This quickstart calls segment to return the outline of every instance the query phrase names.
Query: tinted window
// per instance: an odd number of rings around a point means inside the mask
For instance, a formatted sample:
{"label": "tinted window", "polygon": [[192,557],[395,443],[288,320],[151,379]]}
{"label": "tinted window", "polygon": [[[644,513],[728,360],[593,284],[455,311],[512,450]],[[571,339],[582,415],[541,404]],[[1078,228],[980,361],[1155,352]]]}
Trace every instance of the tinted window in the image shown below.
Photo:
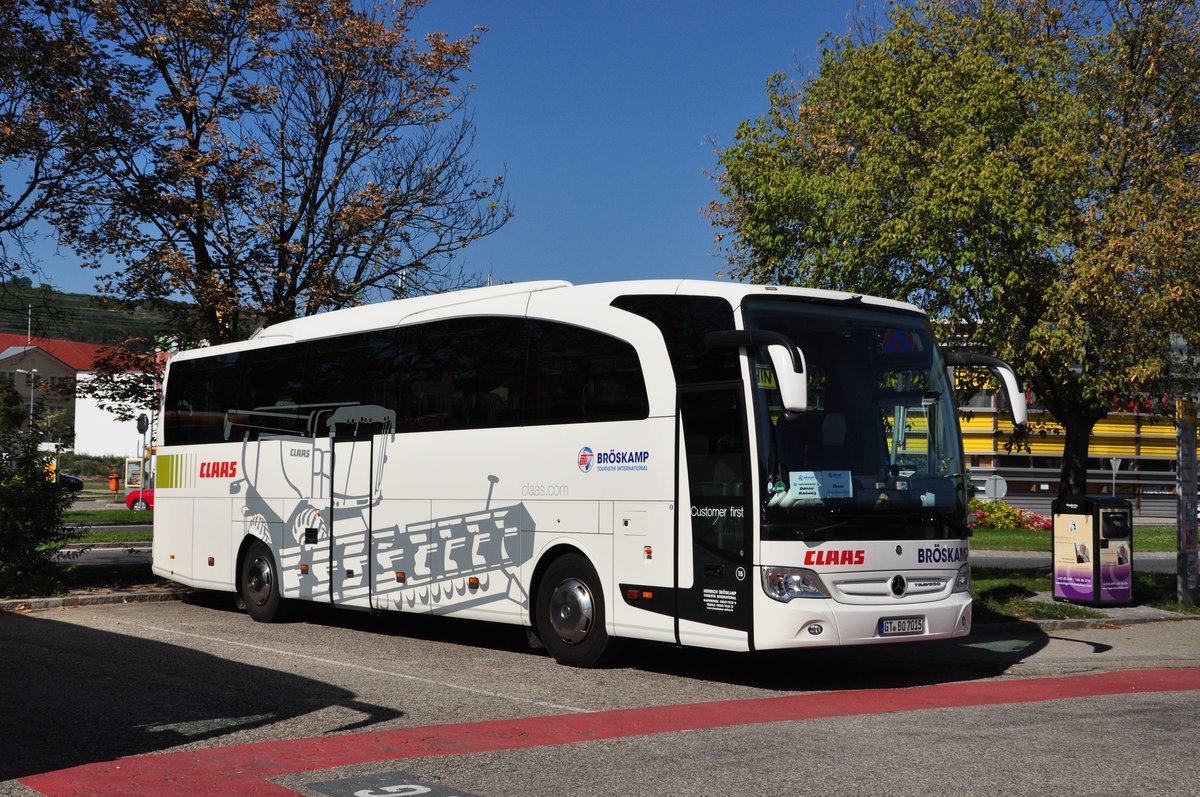
{"label": "tinted window", "polygon": [[367,404],[393,409],[397,406],[401,370],[403,366],[403,350],[400,334],[395,330],[381,330],[315,341],[312,345],[304,403],[311,405]]}
{"label": "tinted window", "polygon": [[166,411],[164,417],[164,443],[170,445],[194,444],[223,441],[225,412],[239,403],[238,389],[241,384],[239,354],[230,354],[207,359],[179,361],[171,365],[165,400]]}
{"label": "tinted window", "polygon": [[663,334],[676,379],[679,384],[692,384],[740,379],[737,349],[726,347],[711,350],[704,343],[704,338],[709,332],[734,330],[733,310],[728,302],[717,297],[660,295],[626,295],[612,301],[613,306],[639,315],[655,324]]}
{"label": "tinted window", "polygon": [[238,390],[239,400],[230,406],[227,431],[230,439],[254,439],[263,434],[299,435],[312,433],[308,413],[303,410],[308,347],[305,343],[248,351],[241,354],[241,383]]}
{"label": "tinted window", "polygon": [[474,317],[433,322],[392,330],[357,334],[173,364],[167,392],[164,441],[171,445],[218,442],[268,434],[326,436],[329,407],[354,404],[373,405],[397,412],[397,431],[426,431],[645,418],[648,414],[648,400],[637,352],[629,343],[580,327],[515,317]]}
{"label": "tinted window", "polygon": [[636,350],[629,343],[584,328],[544,321],[533,321],[530,349],[529,383],[525,414],[527,424],[639,419],[647,417],[649,410],[644,380]]}
{"label": "tinted window", "polygon": [[404,329],[404,356],[398,427],[404,432],[520,425],[525,379],[525,360],[528,343],[528,323],[524,318],[506,317],[455,318]]}

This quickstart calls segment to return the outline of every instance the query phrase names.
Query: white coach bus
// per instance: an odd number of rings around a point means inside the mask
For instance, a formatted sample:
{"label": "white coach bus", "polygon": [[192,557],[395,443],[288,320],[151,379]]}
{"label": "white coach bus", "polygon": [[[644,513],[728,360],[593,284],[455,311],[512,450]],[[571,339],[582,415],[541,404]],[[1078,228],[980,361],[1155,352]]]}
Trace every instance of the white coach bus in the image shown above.
{"label": "white coach bus", "polygon": [[153,566],[155,574],[195,587],[235,592],[254,620],[271,621],[296,599],[364,609],[442,614],[525,625],[561,663],[586,666],[605,661],[622,637],[741,651],[937,639],[965,635],[972,624],[966,512],[968,486],[948,366],[988,366],[1004,379],[1017,420],[1023,421],[1024,397],[1009,367],[990,357],[937,350],[926,316],[912,305],[837,292],[699,281],[642,281],[574,286],[563,281],[506,285],[369,305],[276,324],[243,342],[178,353],[167,370],[157,471]]}

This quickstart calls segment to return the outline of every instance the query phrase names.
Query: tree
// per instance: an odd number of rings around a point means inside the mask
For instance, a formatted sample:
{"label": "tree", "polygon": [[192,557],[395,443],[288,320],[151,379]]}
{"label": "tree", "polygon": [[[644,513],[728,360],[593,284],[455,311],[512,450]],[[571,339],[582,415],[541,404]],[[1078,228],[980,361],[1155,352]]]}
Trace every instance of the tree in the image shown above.
{"label": "tree", "polygon": [[121,64],[109,58],[96,41],[90,38],[85,16],[78,13],[73,0],[12,0],[0,5],[0,52],[6,53],[0,64],[0,287],[30,264],[26,249],[37,221],[44,218],[57,202],[81,190],[88,182],[87,156],[116,131],[122,131],[130,121],[121,98],[131,76]]}
{"label": "tree", "polygon": [[94,371],[88,379],[76,382],[73,386],[74,394],[95,399],[100,408],[112,414],[120,421],[129,421],[146,411],[153,415],[161,400],[161,390],[166,363],[165,352],[177,347],[176,341],[152,340],[137,335],[126,339],[121,344],[103,349],[93,363]]}
{"label": "tree", "polygon": [[778,74],[768,81],[769,112],[739,126],[734,143],[719,154],[717,185],[722,197],[707,210],[734,277],[870,292],[915,301],[954,329],[963,318],[972,322],[974,340],[1012,362],[1065,430],[1060,492],[1084,493],[1091,428],[1114,406],[1114,398],[1161,389],[1169,370],[1171,333],[1200,340],[1195,286],[1200,284],[1200,147],[1200,7],[1190,0],[1077,0],[915,0],[892,7],[885,32],[827,39],[818,72],[795,83]]}
{"label": "tree", "polygon": [[481,30],[457,39],[430,33],[421,46],[408,36],[414,17],[427,0],[402,0],[365,11],[350,0],[105,0],[97,4],[95,37],[144,78],[131,100],[136,105],[137,130],[92,154],[93,181],[75,202],[58,205],[55,219],[65,238],[97,268],[118,268],[101,278],[105,294],[127,300],[186,295],[195,301],[195,317],[182,319],[182,334],[216,343],[243,338],[255,326],[403,292],[440,289],[462,278],[453,256],[471,242],[500,228],[511,216],[501,177],[481,178],[469,157],[474,128],[465,106],[469,86],[459,85]]}
{"label": "tree", "polygon": [[27,595],[53,593],[58,585],[60,571],[54,560],[63,546],[80,538],[82,530],[64,525],[63,515],[74,498],[58,481],[47,478],[47,467],[52,456],[38,448],[44,430],[35,425],[33,429],[21,432],[0,428],[0,494],[0,595]]}
{"label": "tree", "polygon": [[4,380],[0,380],[0,432],[16,430],[26,418],[26,411],[20,396],[12,384]]}

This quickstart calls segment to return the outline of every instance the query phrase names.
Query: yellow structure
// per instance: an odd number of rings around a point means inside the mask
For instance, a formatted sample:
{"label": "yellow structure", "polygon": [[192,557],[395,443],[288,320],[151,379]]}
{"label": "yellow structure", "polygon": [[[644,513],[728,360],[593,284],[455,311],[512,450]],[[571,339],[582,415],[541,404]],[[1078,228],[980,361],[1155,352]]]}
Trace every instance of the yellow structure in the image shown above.
{"label": "yellow structure", "polygon": [[[1176,480],[1176,426],[1173,418],[1161,415],[1114,412],[1096,424],[1089,442],[1088,493],[1114,495],[1132,500],[1136,514],[1174,516]],[[1021,448],[1005,449],[1012,439],[1013,426],[1009,414],[992,406],[961,407],[959,416],[964,438],[964,451],[971,478],[980,491],[988,476],[999,476],[1004,479],[1007,502],[1046,513],[1051,500],[1057,496],[1064,440],[1062,427],[1046,411],[1030,407],[1030,434]]]}
{"label": "yellow structure", "polygon": [[[1165,417],[1131,413],[1113,413],[1096,424],[1089,443],[1089,457],[1118,457],[1131,462],[1142,458],[1175,461],[1176,434],[1174,420]],[[959,411],[966,455],[982,458],[1012,453],[1005,450],[1005,445],[1011,441],[1013,422],[1002,414],[987,408],[965,408]],[[1044,410],[1030,409],[1030,426],[1039,430],[1032,433],[1026,441],[1031,455],[1061,457],[1063,445],[1062,427]]]}

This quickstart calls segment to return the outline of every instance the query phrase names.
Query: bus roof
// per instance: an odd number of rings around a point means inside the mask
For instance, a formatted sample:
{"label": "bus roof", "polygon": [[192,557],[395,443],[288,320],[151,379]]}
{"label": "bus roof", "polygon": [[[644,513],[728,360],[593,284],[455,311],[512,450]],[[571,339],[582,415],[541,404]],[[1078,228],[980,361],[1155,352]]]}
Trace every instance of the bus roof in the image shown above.
{"label": "bus roof", "polygon": [[[535,281],[497,285],[388,301],[327,312],[277,323],[258,331],[250,340],[195,350],[195,356],[220,354],[228,347],[229,351],[272,345],[282,341],[319,339],[344,334],[348,331],[364,331],[393,328],[416,316],[430,312],[508,297],[528,296],[536,292],[561,291],[574,299],[609,304],[618,296],[632,294],[694,295],[723,297],[736,308],[747,296],[780,295],[836,303],[859,300],[873,306],[907,312],[924,313],[912,304],[859,294],[819,289],[691,279],[659,279],[592,283],[576,285],[566,281]],[[179,352],[186,360],[192,352]]]}

